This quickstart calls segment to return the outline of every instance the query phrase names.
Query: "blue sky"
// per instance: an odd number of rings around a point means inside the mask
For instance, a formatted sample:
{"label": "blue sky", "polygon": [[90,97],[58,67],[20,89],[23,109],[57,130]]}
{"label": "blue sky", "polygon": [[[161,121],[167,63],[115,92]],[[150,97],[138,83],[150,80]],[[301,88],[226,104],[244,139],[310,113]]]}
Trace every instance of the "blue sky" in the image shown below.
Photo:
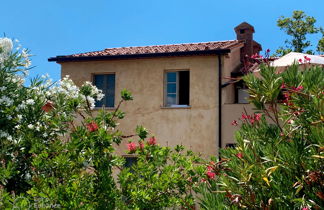
{"label": "blue sky", "polygon": [[[49,57],[104,49],[112,47],[139,46],[162,44],[201,42],[235,39],[234,27],[245,20],[255,27],[255,40],[262,44],[263,49],[270,48],[273,52],[279,45],[284,45],[284,41],[287,37],[276,25],[276,21],[281,15],[291,16],[293,10],[302,10],[317,19],[317,25],[324,27],[324,0],[303,1],[299,0],[245,0],[158,0],[47,0],[1,0],[0,25],[1,35],[5,33],[7,37],[16,38],[35,55],[31,58],[35,67],[30,73],[30,77],[47,73],[55,80],[60,79],[60,65],[46,61]],[[312,36],[311,40],[315,40],[320,37]]]}

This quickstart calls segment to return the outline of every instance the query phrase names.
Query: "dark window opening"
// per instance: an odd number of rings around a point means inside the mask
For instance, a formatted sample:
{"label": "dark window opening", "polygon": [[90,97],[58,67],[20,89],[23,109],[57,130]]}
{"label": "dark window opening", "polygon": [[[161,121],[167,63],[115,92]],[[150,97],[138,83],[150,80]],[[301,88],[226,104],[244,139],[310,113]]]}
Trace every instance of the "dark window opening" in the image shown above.
{"label": "dark window opening", "polygon": [[248,99],[249,97],[248,88],[243,80],[240,81],[236,83],[235,84],[235,103],[244,104],[249,103]]}
{"label": "dark window opening", "polygon": [[125,159],[126,161],[124,166],[128,168],[130,168],[137,163],[137,157],[125,157]]}
{"label": "dark window opening", "polygon": [[165,105],[170,107],[185,106],[189,106],[189,99],[190,93],[189,89],[190,83],[190,76],[189,71],[178,71],[174,72],[167,72],[166,74],[165,89]]}
{"label": "dark window opening", "polygon": [[240,29],[240,34],[244,34],[245,33],[245,29]]}
{"label": "dark window opening", "polygon": [[189,105],[189,71],[180,71],[179,74],[179,105]]}
{"label": "dark window opening", "polygon": [[236,146],[236,144],[234,143],[229,143],[227,144],[226,144],[225,148],[235,148]]}
{"label": "dark window opening", "polygon": [[97,101],[95,105],[97,107],[103,107],[101,106],[110,107],[114,107],[115,101],[115,74],[105,74],[101,75],[94,75],[94,85],[99,89],[103,91],[104,97],[101,101]]}

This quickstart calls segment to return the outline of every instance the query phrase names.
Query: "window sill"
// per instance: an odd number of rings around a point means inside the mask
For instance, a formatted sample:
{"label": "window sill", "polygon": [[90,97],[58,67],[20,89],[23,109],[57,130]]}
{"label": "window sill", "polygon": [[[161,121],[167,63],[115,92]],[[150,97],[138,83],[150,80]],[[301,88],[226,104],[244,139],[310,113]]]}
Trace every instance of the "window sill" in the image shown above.
{"label": "window sill", "polygon": [[117,108],[115,107],[96,107],[92,110],[97,111],[102,109],[107,110],[114,110]]}
{"label": "window sill", "polygon": [[161,106],[161,109],[191,109],[191,108],[190,104],[189,106]]}

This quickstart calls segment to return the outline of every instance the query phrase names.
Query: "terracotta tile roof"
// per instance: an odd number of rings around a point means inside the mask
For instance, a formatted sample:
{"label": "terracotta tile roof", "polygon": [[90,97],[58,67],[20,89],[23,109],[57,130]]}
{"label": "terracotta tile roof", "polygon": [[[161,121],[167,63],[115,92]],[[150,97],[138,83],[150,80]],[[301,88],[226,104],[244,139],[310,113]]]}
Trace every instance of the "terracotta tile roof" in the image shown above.
{"label": "terracotta tile roof", "polygon": [[95,57],[99,59],[101,57],[128,56],[135,55],[133,56],[140,55],[152,55],[171,54],[197,52],[207,52],[214,51],[229,50],[236,47],[243,46],[243,41],[235,40],[229,40],[227,41],[206,42],[200,43],[177,44],[167,45],[158,45],[152,46],[132,47],[110,48],[100,51],[96,51],[69,55],[59,56],[53,58],[49,58],[49,61],[54,61],[73,60],[79,58],[88,58]]}

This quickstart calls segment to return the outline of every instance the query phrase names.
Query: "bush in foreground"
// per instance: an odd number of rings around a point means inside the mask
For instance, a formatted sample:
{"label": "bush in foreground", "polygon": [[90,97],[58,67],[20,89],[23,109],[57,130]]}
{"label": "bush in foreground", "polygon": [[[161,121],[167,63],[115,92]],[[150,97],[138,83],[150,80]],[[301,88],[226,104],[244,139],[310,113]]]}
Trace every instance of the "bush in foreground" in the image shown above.
{"label": "bush in foreground", "polygon": [[201,203],[206,210],[213,206],[222,209],[238,209],[242,208],[253,209],[321,209],[324,205],[324,125],[324,67],[310,67],[304,70],[300,69],[298,65],[294,65],[278,75],[275,68],[263,65],[260,72],[261,78],[249,73],[244,79],[249,89],[250,101],[255,105],[256,113],[243,113],[239,119],[233,121],[232,126],[242,125],[240,129],[236,134],[237,145],[235,149],[230,148],[221,150],[221,161],[210,166],[210,171],[214,173],[216,177],[199,190],[202,194]]}

